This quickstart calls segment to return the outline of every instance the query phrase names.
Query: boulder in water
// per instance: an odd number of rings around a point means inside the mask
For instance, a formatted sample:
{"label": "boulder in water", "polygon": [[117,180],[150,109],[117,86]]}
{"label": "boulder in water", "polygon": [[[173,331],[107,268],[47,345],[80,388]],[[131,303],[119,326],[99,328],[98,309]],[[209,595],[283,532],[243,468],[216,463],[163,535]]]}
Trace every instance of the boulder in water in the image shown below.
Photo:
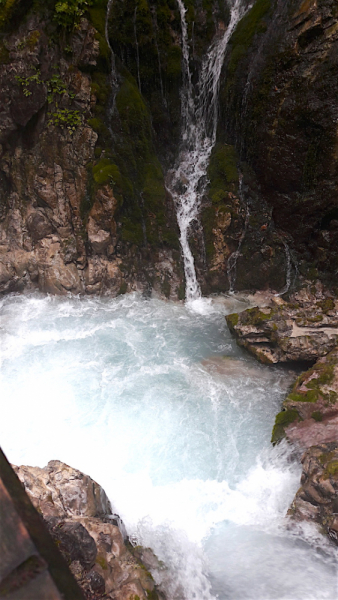
{"label": "boulder in water", "polygon": [[254,307],[246,310],[239,314],[235,313],[227,316],[226,320],[230,330],[236,337],[238,344],[244,347],[259,360],[266,364],[274,364],[279,362],[300,361],[315,362],[319,357],[323,357],[331,351],[338,342],[338,301],[320,289],[314,294],[305,289],[292,297],[288,304],[278,297],[273,298],[271,306],[263,308]]}
{"label": "boulder in water", "polygon": [[[42,515],[53,538],[69,564],[72,572],[84,592],[88,600],[129,600],[136,597],[143,600],[164,598],[158,592],[152,577],[140,559],[140,551],[135,553],[129,542],[125,541],[118,524],[118,517],[112,514],[111,505],[105,492],[102,487],[86,475],[62,462],[55,460],[49,462],[45,468],[22,466],[13,468],[24,486],[33,503]],[[152,559],[157,560],[153,554]]]}

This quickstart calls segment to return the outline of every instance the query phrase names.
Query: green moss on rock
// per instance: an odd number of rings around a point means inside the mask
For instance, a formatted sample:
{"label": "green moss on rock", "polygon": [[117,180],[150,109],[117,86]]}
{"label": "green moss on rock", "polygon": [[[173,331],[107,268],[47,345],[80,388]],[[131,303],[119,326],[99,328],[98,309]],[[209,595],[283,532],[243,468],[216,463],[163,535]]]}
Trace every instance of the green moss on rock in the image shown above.
{"label": "green moss on rock", "polygon": [[254,4],[249,12],[241,20],[233,34],[230,42],[232,49],[228,66],[228,72],[234,75],[240,60],[247,52],[252,43],[253,39],[256,34],[262,33],[267,29],[263,19],[271,7],[271,0],[257,0]]}
{"label": "green moss on rock", "polygon": [[270,320],[274,313],[274,311],[270,309],[267,309],[268,312],[265,312],[257,307],[253,307],[255,308],[248,309],[243,313],[245,324],[255,325],[259,325],[263,323],[268,320]]}
{"label": "green moss on rock", "polygon": [[292,423],[301,418],[296,410],[288,410],[280,412],[276,415],[275,423],[273,428],[271,441],[274,445],[282,440],[285,436],[285,428]]}
{"label": "green moss on rock", "polygon": [[287,400],[290,400],[294,402],[310,402],[314,403],[318,400],[319,394],[318,390],[311,390],[307,392],[293,392],[288,395]]}
{"label": "green moss on rock", "polygon": [[6,24],[10,18],[11,15],[14,8],[15,4],[18,4],[17,0],[2,0],[0,4],[0,29],[2,29]]}
{"label": "green moss on rock", "polygon": [[324,479],[328,479],[330,477],[334,477],[334,478],[338,477],[338,460],[334,460],[330,462],[329,462],[324,471]]}
{"label": "green moss on rock", "polygon": [[118,167],[114,164],[108,159],[101,159],[93,168],[93,177],[95,182],[100,185],[110,182],[117,185],[121,186],[121,175]]}
{"label": "green moss on rock", "polygon": [[208,178],[210,182],[208,194],[213,204],[218,204],[222,202],[227,195],[228,191],[236,192],[238,185],[238,172],[237,168],[238,160],[238,156],[234,146],[218,143],[217,143],[214,148],[211,155],[208,170]]}
{"label": "green moss on rock", "polygon": [[234,313],[226,316],[226,320],[230,330],[232,330],[238,323],[239,317],[238,313]]}

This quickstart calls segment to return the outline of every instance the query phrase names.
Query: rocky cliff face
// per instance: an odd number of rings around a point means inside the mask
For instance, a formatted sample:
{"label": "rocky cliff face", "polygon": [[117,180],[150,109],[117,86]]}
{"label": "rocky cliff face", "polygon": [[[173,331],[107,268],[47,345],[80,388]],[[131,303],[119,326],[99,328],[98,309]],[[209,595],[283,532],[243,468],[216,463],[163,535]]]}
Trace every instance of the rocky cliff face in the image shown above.
{"label": "rocky cliff face", "polygon": [[[0,50],[1,71],[0,80],[0,292],[38,288],[42,291],[54,293],[109,293],[115,295],[131,289],[147,290],[154,287],[160,294],[177,298],[182,286],[176,228],[173,211],[165,192],[162,169],[155,152],[149,112],[132,78],[120,78],[114,117],[109,118],[110,84],[110,52],[104,37],[106,2],[96,2],[87,18],[73,16],[76,26],[63,24],[54,2],[22,3],[6,2],[0,9],[3,32]],[[134,172],[142,167],[142,176]]]}
{"label": "rocky cliff face", "polygon": [[[212,232],[211,257],[217,256],[219,243],[219,214],[228,212],[227,227],[223,238],[228,247],[228,255],[237,249],[241,231],[246,230],[237,264],[237,290],[267,286],[281,291],[285,283],[285,274],[288,260],[300,275],[312,281],[319,274],[327,283],[333,285],[332,276],[336,272],[337,222],[337,85],[338,17],[336,1],[328,0],[258,0],[242,20],[232,38],[227,62],[224,70],[221,94],[221,116],[219,128],[219,149],[218,184],[211,182],[211,197],[204,218]],[[228,187],[236,178],[232,156],[235,150],[243,176],[243,194],[240,211],[236,213],[231,197],[222,183],[226,179]],[[284,244],[290,246],[291,254],[289,258]],[[241,221],[241,228],[236,230],[236,219]],[[250,213],[245,227],[245,212]]]}
{"label": "rocky cliff face", "polygon": [[[177,156],[180,132],[180,93],[182,78],[181,22],[176,0],[112,2],[106,29],[107,0],[77,0],[73,2],[3,0],[0,9],[1,42],[0,157],[0,292],[33,288],[56,293],[119,293],[131,289],[154,290],[170,298],[184,298],[184,285],[174,205],[165,187],[165,173]],[[337,54],[338,36],[336,3],[332,0],[257,0],[239,24],[230,41],[221,80],[220,115],[217,139],[208,170],[209,185],[200,219],[191,229],[190,240],[203,293],[270,287],[280,291],[299,277],[312,280],[319,276],[329,285],[335,272],[337,237]],[[194,81],[210,41],[227,27],[230,12],[220,0],[186,1],[191,73]],[[114,53],[113,63],[107,38]]]}

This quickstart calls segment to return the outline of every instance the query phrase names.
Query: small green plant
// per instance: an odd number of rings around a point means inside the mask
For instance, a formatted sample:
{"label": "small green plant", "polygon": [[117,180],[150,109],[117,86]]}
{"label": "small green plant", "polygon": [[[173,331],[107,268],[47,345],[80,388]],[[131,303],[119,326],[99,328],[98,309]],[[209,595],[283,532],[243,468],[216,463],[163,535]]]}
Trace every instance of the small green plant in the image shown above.
{"label": "small green plant", "polygon": [[70,31],[77,27],[81,19],[89,7],[93,4],[93,0],[62,0],[55,3],[55,8],[54,19],[60,27]]}
{"label": "small green plant", "polygon": [[54,113],[48,113],[49,119],[48,123],[53,125],[56,127],[60,127],[63,129],[67,129],[72,135],[76,129],[80,126],[82,121],[80,112],[78,110],[62,109],[58,108]]}
{"label": "small green plant", "polygon": [[17,0],[0,0],[0,28],[2,28],[7,22],[10,19],[13,8],[16,3]]}
{"label": "small green plant", "polygon": [[54,101],[56,96],[61,96],[67,93],[70,98],[74,98],[76,95],[68,90],[67,86],[58,73],[56,73],[47,81],[48,99],[49,104]]}
{"label": "small green plant", "polygon": [[40,78],[40,72],[41,71],[37,70],[36,71],[33,75],[26,77],[22,77],[18,75],[15,76],[15,78],[22,87],[23,93],[26,97],[28,97],[33,94],[30,88],[33,83],[41,84],[43,83],[41,79]]}

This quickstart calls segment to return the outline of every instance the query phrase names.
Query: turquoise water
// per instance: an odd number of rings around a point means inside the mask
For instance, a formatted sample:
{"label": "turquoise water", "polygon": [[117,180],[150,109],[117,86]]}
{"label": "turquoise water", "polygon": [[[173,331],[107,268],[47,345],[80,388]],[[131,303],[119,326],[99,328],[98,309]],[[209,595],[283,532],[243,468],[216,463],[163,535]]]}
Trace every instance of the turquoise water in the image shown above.
{"label": "turquoise water", "polygon": [[300,470],[284,447],[272,448],[270,442],[273,421],[294,374],[284,369],[260,366],[238,348],[227,329],[223,315],[245,305],[234,298],[222,301],[198,301],[188,307],[132,294],[113,299],[9,295],[0,301],[0,392],[2,411],[0,430],[1,445],[12,463],[44,466],[50,459],[59,459],[89,474],[103,486],[124,522],[133,542],[151,546],[167,567],[154,572],[155,579],[166,589],[169,599],[272,600],[337,600],[337,576],[335,551],[309,527],[297,535],[286,527],[284,516],[299,484]]}

